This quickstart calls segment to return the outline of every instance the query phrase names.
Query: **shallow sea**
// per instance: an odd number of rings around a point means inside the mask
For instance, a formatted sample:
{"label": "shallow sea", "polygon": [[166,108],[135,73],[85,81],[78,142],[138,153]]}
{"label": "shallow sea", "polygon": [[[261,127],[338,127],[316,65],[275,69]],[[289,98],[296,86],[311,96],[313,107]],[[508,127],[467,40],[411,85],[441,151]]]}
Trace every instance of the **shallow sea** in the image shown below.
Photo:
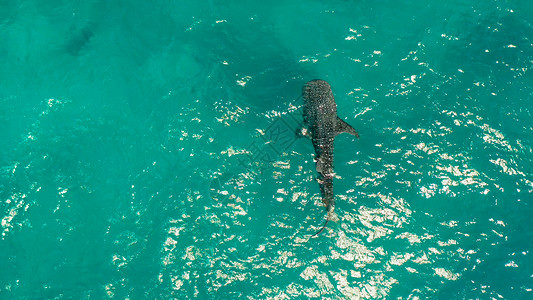
{"label": "shallow sea", "polygon": [[[378,1],[153,1],[0,1],[0,299],[498,299],[533,299],[533,230],[533,2],[524,0]],[[317,77],[329,81],[335,94],[339,116],[359,131],[360,140],[344,134],[336,138],[334,187],[338,222],[331,222],[317,238],[309,238],[324,221],[325,211],[320,198],[311,143],[294,135],[302,123],[302,84]]]}

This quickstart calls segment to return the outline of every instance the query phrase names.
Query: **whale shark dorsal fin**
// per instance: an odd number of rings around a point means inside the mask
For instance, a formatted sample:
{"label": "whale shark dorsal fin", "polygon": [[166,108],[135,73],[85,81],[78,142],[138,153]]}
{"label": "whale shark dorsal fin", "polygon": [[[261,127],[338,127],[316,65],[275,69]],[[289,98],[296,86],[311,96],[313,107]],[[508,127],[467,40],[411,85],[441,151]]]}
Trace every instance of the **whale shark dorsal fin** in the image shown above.
{"label": "whale shark dorsal fin", "polygon": [[350,125],[343,120],[338,117],[337,116],[336,127],[336,134],[344,133],[348,133],[357,137],[358,139],[359,137],[359,135],[357,131]]}
{"label": "whale shark dorsal fin", "polygon": [[316,169],[318,173],[323,173],[324,169],[323,171],[323,159],[322,161],[321,157],[318,157],[316,161]]}

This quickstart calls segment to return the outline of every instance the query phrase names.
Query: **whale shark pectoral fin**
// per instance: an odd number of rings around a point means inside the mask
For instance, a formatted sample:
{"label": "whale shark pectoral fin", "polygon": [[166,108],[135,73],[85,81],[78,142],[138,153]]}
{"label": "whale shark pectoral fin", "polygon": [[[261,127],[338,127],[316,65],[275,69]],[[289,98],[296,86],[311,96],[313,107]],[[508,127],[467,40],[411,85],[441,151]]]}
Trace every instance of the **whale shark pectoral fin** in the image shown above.
{"label": "whale shark pectoral fin", "polygon": [[296,131],[296,136],[299,137],[304,137],[311,138],[311,134],[307,128],[303,127],[304,128],[298,128]]}
{"label": "whale shark pectoral fin", "polygon": [[357,137],[358,139],[359,137],[359,135],[357,131],[350,125],[343,120],[338,117],[337,116],[336,127],[336,134],[344,133],[348,133]]}

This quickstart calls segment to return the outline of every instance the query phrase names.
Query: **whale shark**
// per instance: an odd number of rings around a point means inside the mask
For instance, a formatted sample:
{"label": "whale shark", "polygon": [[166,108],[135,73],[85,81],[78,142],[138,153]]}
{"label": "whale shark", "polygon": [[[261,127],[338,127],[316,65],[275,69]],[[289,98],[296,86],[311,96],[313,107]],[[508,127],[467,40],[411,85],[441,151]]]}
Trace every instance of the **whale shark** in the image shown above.
{"label": "whale shark", "polygon": [[304,125],[301,134],[310,138],[314,147],[315,155],[316,170],[318,174],[317,180],[319,184],[322,200],[326,209],[326,219],[321,229],[311,236],[313,237],[321,233],[325,228],[329,220],[334,219],[334,213],[335,201],[333,191],[333,179],[334,175],[333,164],[334,139],[338,134],[347,133],[359,138],[359,134],[354,128],[338,117],[336,105],[331,87],[326,81],[317,79],[307,82],[302,89],[302,96],[304,100],[303,113]]}

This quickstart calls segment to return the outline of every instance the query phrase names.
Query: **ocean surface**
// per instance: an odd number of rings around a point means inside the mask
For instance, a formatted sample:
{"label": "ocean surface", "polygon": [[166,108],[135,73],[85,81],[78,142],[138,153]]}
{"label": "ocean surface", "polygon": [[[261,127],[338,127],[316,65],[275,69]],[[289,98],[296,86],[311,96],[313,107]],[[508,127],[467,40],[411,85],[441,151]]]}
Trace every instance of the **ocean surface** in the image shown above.
{"label": "ocean surface", "polygon": [[[529,299],[533,298],[533,2],[528,0],[372,1],[171,1],[102,1],[0,1],[0,299]],[[334,188],[338,221],[331,222],[319,236],[310,238],[324,222],[325,209],[321,202],[311,141],[294,135],[302,123],[301,87],[316,77],[330,82],[341,118],[357,129],[361,138],[341,134],[336,140]]]}

